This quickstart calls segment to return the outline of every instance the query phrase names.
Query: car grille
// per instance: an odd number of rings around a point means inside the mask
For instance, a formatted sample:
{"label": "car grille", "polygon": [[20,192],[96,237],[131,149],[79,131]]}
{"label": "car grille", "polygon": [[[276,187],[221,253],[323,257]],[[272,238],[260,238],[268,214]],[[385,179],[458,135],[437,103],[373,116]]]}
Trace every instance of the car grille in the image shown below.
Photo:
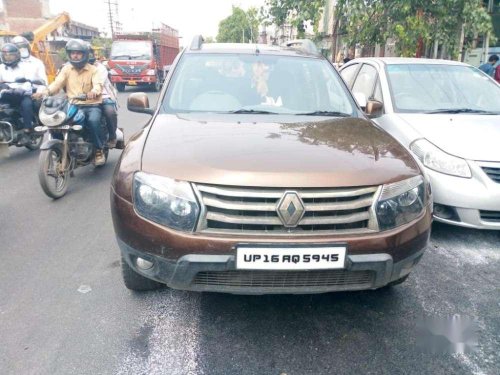
{"label": "car grille", "polygon": [[123,71],[126,74],[141,74],[143,70],[147,68],[148,67],[147,63],[146,65],[126,65],[116,64],[116,67]]}
{"label": "car grille", "polygon": [[480,210],[480,216],[481,220],[486,221],[500,223],[500,211],[490,211]]}
{"label": "car grille", "polygon": [[492,167],[482,167],[483,171],[494,181],[498,183],[500,183],[500,167],[496,168]]}
{"label": "car grille", "polygon": [[[202,203],[202,211],[198,228],[199,232],[271,235],[292,234],[360,233],[378,231],[378,226],[372,207],[378,187],[343,188],[327,189],[301,189],[297,190],[246,188],[209,185],[198,185],[194,186]],[[278,213],[278,209],[284,195],[291,192],[299,197],[301,203],[289,206],[294,211],[298,205],[303,208],[304,213],[298,222],[291,226],[286,226]]]}
{"label": "car grille", "polygon": [[192,283],[198,286],[214,286],[240,288],[275,288],[273,289],[288,288],[321,287],[349,287],[349,289],[368,288],[372,286],[376,274],[372,271],[323,270],[316,271],[245,271],[236,270],[232,271],[217,271],[199,272]]}

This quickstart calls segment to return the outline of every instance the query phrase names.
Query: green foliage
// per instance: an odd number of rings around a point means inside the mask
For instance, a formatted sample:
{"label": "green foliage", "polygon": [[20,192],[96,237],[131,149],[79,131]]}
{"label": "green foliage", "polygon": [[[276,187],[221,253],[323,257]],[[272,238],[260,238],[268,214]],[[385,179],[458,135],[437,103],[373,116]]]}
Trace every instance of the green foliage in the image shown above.
{"label": "green foliage", "polygon": [[304,35],[307,24],[309,23],[313,26],[315,31],[317,31],[317,27],[323,11],[324,4],[324,0],[266,0],[265,7],[261,9],[262,16],[266,20],[267,24],[274,24],[278,26],[282,26],[287,23],[288,23],[297,28],[299,36],[300,38]]}
{"label": "green foliage", "polygon": [[255,43],[258,39],[258,27],[259,25],[258,12],[256,8],[249,8],[246,12],[239,7],[233,6],[231,15],[220,22],[217,38],[217,42],[225,43],[230,42],[238,43],[241,42],[250,42],[250,38]]}
{"label": "green foliage", "polygon": [[110,57],[109,56],[111,50],[112,40],[111,38],[97,37],[93,37],[91,44],[94,48],[98,54],[106,57]]}
{"label": "green foliage", "polygon": [[457,55],[459,51],[460,37],[463,26],[466,48],[470,45],[475,35],[485,33],[492,30],[491,18],[485,9],[481,0],[400,0],[396,1],[386,0],[338,0],[336,7],[336,13],[342,16],[342,32],[346,37],[348,44],[353,45],[357,43],[364,45],[382,44],[389,38],[395,38],[397,52],[402,56],[414,56],[419,42],[430,44],[437,40],[442,44],[445,44],[453,55]]}

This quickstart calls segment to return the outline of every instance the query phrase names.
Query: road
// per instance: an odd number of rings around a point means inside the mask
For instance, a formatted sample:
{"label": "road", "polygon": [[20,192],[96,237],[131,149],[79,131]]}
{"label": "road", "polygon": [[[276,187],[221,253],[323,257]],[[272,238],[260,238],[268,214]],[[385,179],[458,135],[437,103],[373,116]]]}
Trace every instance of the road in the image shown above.
{"label": "road", "polygon": [[[37,152],[11,148],[11,156],[0,161],[0,374],[298,374],[500,374],[500,233],[469,230],[434,224],[431,248],[406,283],[390,290],[298,296],[240,296],[164,290],[139,294],[130,292],[122,284],[119,263],[119,251],[115,241],[109,209],[109,183],[120,151],[112,151],[107,165],[98,171],[90,167],[77,170],[65,197],[55,202],[44,195],[38,183],[37,172]],[[479,330],[477,350],[464,354],[429,354],[417,345],[417,320],[431,316],[451,317],[455,314],[473,318]],[[120,93],[119,123],[129,137],[149,120],[149,116],[127,112],[125,103],[128,93]],[[151,103],[155,103],[157,95],[150,93]]]}

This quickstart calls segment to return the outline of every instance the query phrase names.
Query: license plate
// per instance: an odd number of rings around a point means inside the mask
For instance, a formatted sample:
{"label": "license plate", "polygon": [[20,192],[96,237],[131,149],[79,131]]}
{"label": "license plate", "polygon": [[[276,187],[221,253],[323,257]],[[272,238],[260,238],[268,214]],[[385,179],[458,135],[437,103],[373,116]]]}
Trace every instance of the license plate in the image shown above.
{"label": "license plate", "polygon": [[137,85],[135,81],[131,80],[126,84],[133,86]]}
{"label": "license plate", "polygon": [[237,248],[236,265],[236,269],[261,270],[303,270],[326,269],[340,269],[345,268],[346,245],[331,245],[333,246],[309,247],[256,247],[246,246]]}

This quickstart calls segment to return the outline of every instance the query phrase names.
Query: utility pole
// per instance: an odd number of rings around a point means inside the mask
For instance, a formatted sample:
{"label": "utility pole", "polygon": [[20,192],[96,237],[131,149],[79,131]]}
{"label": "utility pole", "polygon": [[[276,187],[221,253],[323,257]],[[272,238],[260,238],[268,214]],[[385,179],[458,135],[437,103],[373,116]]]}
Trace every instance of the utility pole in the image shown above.
{"label": "utility pole", "polygon": [[115,33],[116,32],[120,32],[121,30],[121,23],[119,22],[118,11],[118,3],[116,0],[115,2],[111,0],[104,0],[108,7],[108,15],[110,28],[111,32],[111,36],[114,37]]}

